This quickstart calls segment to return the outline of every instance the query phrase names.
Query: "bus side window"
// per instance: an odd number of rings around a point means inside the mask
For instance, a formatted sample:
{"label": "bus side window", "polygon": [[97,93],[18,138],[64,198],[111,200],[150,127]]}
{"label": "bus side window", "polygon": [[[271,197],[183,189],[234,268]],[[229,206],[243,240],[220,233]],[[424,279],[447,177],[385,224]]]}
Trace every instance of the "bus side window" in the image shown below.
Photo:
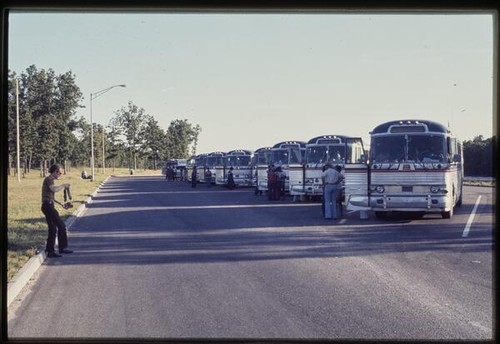
{"label": "bus side window", "polygon": [[447,139],[448,157],[448,161],[450,162],[454,161],[455,162],[457,161],[457,157],[456,157],[458,154],[456,144],[456,140],[457,139],[448,137]]}

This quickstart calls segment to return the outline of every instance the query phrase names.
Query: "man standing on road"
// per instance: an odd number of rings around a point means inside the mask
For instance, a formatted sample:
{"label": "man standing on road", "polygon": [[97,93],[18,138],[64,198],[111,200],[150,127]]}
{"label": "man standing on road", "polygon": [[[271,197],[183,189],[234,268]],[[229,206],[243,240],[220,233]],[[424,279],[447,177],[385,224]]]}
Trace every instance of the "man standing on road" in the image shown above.
{"label": "man standing on road", "polygon": [[191,176],[191,180],[192,188],[195,188],[197,183],[197,168],[195,164],[193,167],[193,168]]}
{"label": "man standing on road", "polygon": [[333,166],[331,162],[327,162],[325,165],[326,170],[322,173],[322,179],[324,190],[324,204],[325,210],[324,214],[326,219],[332,219],[337,220],[337,198],[340,184],[342,180],[342,176]]}
{"label": "man standing on road", "polygon": [[59,253],[72,253],[73,251],[68,249],[67,229],[59,214],[55,208],[55,202],[66,208],[66,204],[63,204],[55,200],[55,192],[57,192],[65,189],[69,189],[70,185],[69,183],[63,184],[56,186],[53,181],[61,176],[63,168],[61,164],[55,164],[50,167],[49,170],[50,175],[45,178],[42,185],[42,205],[41,209],[46,218],[48,226],[48,235],[45,252],[47,253],[47,257],[52,258],[62,257],[55,252],[55,245],[56,233],[58,240]]}

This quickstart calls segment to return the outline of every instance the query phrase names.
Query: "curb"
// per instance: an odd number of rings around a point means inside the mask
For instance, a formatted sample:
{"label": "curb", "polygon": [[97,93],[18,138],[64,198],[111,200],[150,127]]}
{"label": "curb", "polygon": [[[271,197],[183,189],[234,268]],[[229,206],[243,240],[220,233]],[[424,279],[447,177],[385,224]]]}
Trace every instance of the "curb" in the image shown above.
{"label": "curb", "polygon": [[[39,253],[29,259],[27,263],[23,266],[7,284],[7,308],[14,301],[21,291],[41,265],[42,265],[46,258],[46,255],[43,247],[37,250]],[[83,212],[86,208],[88,204],[92,203],[93,198],[95,197],[101,186],[105,184],[110,177],[109,175],[87,199],[83,204],[79,206],[75,212],[66,219],[65,223],[68,231],[75,221]]]}

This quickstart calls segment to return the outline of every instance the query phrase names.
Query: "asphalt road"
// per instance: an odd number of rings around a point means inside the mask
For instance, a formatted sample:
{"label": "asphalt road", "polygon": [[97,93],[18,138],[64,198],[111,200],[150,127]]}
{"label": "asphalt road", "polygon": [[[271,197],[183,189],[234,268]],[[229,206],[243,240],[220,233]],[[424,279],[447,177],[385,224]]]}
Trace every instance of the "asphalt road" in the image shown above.
{"label": "asphalt road", "polygon": [[[395,215],[384,220],[374,219],[360,220],[358,214],[350,214],[338,222],[323,220],[319,203],[292,203],[290,198],[282,201],[270,201],[248,189],[227,190],[221,187],[199,185],[194,189],[187,183],[166,181],[159,177],[112,177],[101,189],[83,215],[76,220],[70,232],[70,246],[76,253],[57,259],[49,259],[38,271],[28,290],[9,312],[8,338],[82,338],[215,338],[346,339],[491,339],[493,335],[493,188],[465,187],[464,203],[451,220],[444,220],[438,215],[427,215],[421,219]],[[464,230],[479,196],[477,211],[468,230]]]}

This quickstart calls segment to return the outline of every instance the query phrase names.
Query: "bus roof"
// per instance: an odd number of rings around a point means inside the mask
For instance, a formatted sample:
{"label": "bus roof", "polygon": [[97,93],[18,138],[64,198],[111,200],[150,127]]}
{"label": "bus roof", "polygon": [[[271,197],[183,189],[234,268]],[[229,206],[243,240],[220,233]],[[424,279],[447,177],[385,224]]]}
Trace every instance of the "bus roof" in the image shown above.
{"label": "bus roof", "polygon": [[283,141],[276,144],[272,147],[273,149],[282,148],[288,148],[295,147],[299,146],[301,148],[305,148],[306,144],[305,142],[301,141]]}
{"label": "bus roof", "polygon": [[273,148],[271,147],[262,147],[254,151],[254,153],[259,153],[265,151],[271,150]]}
{"label": "bus roof", "polygon": [[449,133],[450,131],[443,125],[439,123],[433,121],[425,120],[396,120],[381,124],[374,128],[372,132],[370,132],[371,135],[375,134],[392,133],[409,133],[428,132]]}
{"label": "bus roof", "polygon": [[235,149],[237,150],[232,150],[226,153],[226,156],[231,155],[252,155],[252,152],[249,150],[239,149]]}
{"label": "bus roof", "polygon": [[342,135],[323,135],[312,138],[306,143],[308,144],[318,144],[337,143],[344,143],[347,138],[349,138],[348,136]]}
{"label": "bus roof", "polygon": [[223,156],[227,154],[224,152],[218,151],[216,152],[212,152],[207,155],[209,156]]}

